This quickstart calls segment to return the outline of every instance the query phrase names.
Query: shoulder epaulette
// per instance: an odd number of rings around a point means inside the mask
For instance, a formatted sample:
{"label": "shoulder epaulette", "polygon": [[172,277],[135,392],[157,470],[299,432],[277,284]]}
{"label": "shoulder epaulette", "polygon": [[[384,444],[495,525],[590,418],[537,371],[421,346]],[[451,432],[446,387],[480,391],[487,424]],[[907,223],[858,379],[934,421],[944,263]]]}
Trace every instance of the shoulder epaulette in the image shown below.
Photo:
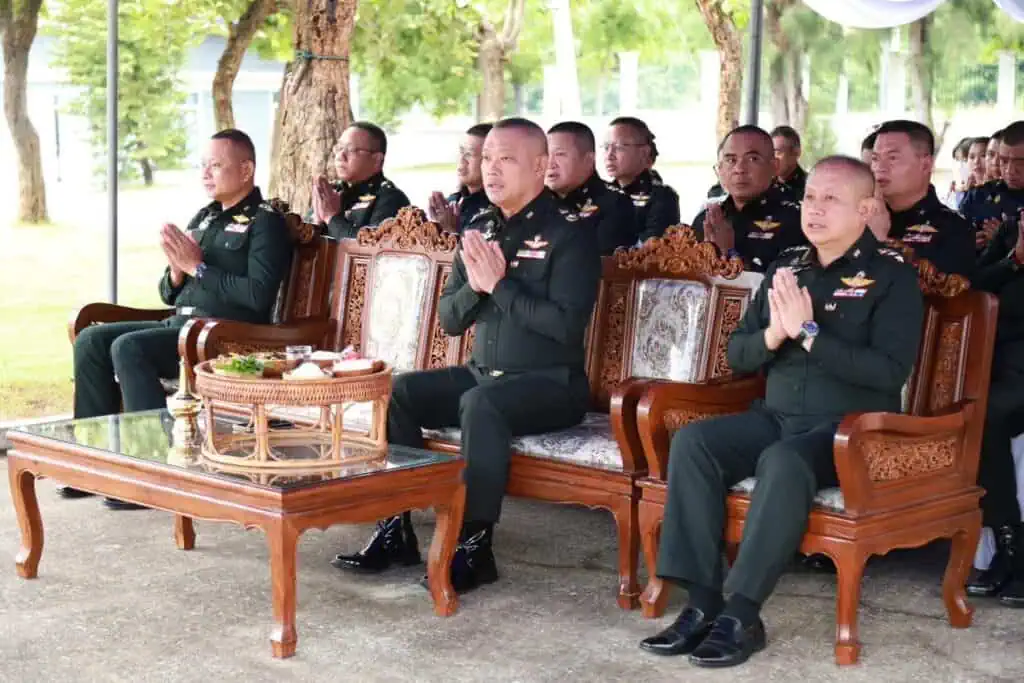
{"label": "shoulder epaulette", "polygon": [[785,249],[779,253],[779,257],[788,255],[805,254],[811,249],[810,245],[795,245],[797,246],[792,246]]}
{"label": "shoulder epaulette", "polygon": [[879,254],[893,259],[900,263],[904,263],[906,260],[902,253],[897,250],[887,247],[879,247],[878,252]]}

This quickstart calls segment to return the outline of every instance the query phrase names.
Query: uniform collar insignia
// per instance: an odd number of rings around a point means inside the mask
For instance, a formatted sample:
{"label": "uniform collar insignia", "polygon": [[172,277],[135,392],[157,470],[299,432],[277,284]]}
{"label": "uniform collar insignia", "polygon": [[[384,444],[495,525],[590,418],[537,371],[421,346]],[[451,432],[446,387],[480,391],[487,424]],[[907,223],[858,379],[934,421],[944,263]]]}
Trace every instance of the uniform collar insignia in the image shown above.
{"label": "uniform collar insignia", "polygon": [[549,245],[549,242],[543,240],[542,235],[538,233],[532,240],[524,240],[524,244],[531,249],[535,250],[540,249]]}
{"label": "uniform collar insignia", "polygon": [[855,289],[865,288],[873,284],[875,281],[866,277],[865,271],[860,271],[854,277],[842,278],[840,279],[847,287]]}
{"label": "uniform collar insignia", "polygon": [[525,215],[525,219],[530,220],[534,216],[534,212],[535,211],[531,210]]}

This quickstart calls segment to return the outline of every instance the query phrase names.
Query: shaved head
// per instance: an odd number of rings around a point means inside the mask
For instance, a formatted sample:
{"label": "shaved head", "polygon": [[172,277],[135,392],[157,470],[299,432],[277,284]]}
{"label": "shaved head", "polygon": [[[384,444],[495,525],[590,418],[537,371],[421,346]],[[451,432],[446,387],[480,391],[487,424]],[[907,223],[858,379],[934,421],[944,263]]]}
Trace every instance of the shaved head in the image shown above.
{"label": "shaved head", "polygon": [[545,174],[548,165],[547,138],[544,130],[531,121],[520,118],[509,118],[496,123],[485,139],[482,152],[482,169],[485,192],[489,200],[507,216],[513,215],[535,199],[544,189]]}
{"label": "shaved head", "polygon": [[875,180],[870,167],[862,161],[845,155],[832,155],[824,158],[817,162],[812,170],[827,169],[834,169],[848,176],[853,187],[855,199],[860,199],[873,196],[875,188]]}
{"label": "shaved head", "polygon": [[511,117],[500,121],[493,126],[492,131],[503,131],[514,132],[522,137],[524,143],[531,147],[531,152],[538,154],[547,154],[547,137],[545,132],[539,125],[525,118]]}

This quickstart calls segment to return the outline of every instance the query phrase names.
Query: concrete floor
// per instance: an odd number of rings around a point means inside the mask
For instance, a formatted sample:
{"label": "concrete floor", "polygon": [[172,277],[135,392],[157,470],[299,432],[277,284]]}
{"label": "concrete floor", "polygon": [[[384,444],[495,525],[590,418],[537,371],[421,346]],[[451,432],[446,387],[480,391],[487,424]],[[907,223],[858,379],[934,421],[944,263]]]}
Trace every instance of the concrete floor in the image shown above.
{"label": "concrete floor", "polygon": [[[979,602],[973,628],[954,631],[945,623],[939,588],[946,552],[941,545],[873,560],[865,582],[861,615],[862,661],[858,667],[839,669],[833,664],[834,578],[806,573],[787,574],[764,612],[770,647],[743,667],[726,672],[698,671],[682,660],[653,658],[637,649],[637,642],[669,620],[647,621],[637,612],[621,612],[613,601],[615,548],[611,517],[603,512],[510,500],[495,543],[503,580],[465,597],[456,617],[436,618],[425,593],[415,583],[422,569],[412,568],[379,577],[350,577],[330,568],[328,561],[338,550],[356,548],[366,536],[367,527],[338,527],[305,535],[300,547],[299,653],[289,661],[272,660],[268,640],[271,622],[266,544],[260,534],[221,524],[197,523],[197,547],[191,554],[175,550],[170,516],[160,512],[109,512],[96,499],[60,501],[50,481],[38,484],[46,532],[46,546],[37,581],[20,580],[9,558],[0,573],[0,680],[20,683],[78,681],[487,681],[668,681],[683,680],[756,681],[1024,681],[1024,614]],[[18,545],[18,529],[6,486],[0,493],[0,550],[11,559]],[[421,540],[429,538],[431,515],[418,514]]]}

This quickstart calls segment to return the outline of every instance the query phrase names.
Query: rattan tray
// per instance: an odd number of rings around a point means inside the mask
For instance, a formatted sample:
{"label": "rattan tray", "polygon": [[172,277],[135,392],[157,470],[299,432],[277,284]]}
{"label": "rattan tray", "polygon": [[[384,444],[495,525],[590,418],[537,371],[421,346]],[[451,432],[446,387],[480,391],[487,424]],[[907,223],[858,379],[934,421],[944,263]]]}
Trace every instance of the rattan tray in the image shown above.
{"label": "rattan tray", "polygon": [[[225,404],[251,407],[252,419],[247,427],[236,433],[217,433],[211,429],[207,430],[202,450],[203,456],[212,461],[235,466],[282,470],[327,468],[385,456],[387,447],[386,436],[387,409],[392,387],[392,367],[386,364],[380,371],[355,376],[302,380],[288,380],[276,378],[244,378],[214,374],[211,361],[195,365],[195,393],[202,399],[208,425],[215,424],[216,411]],[[319,418],[311,425],[292,425],[286,428],[271,428],[268,418],[268,406],[319,407]],[[364,402],[373,403],[373,413],[369,432],[346,430],[344,423],[344,405]],[[364,448],[345,448],[358,445]]]}

